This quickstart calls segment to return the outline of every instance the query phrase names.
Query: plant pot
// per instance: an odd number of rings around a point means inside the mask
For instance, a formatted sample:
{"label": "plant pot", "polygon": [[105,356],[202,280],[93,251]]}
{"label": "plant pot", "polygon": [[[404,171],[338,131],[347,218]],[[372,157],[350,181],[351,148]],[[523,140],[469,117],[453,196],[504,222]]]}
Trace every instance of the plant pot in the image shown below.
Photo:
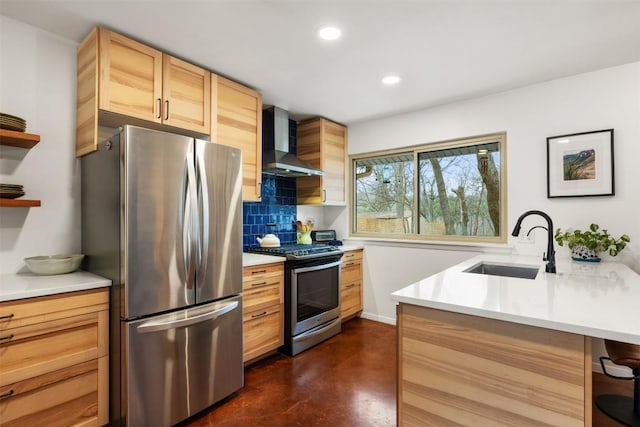
{"label": "plant pot", "polygon": [[590,249],[583,245],[575,245],[571,250],[571,258],[576,261],[591,262],[600,262],[601,260],[599,257],[599,252],[595,250]]}

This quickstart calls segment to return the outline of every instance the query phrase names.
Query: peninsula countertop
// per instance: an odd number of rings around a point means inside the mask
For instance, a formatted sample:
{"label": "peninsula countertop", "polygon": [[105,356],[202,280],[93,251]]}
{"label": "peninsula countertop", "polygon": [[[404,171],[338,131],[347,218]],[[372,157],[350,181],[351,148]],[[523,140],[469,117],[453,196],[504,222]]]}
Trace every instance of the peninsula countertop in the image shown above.
{"label": "peninsula countertop", "polygon": [[[392,293],[392,299],[398,302],[557,330],[600,338],[611,339],[640,345],[640,276],[624,264],[616,262],[580,262],[563,259],[557,260],[557,273],[544,273],[544,263],[539,257],[512,255],[494,255],[484,254],[472,258]],[[525,279],[470,273],[464,271],[482,262],[539,268],[535,279]]]}

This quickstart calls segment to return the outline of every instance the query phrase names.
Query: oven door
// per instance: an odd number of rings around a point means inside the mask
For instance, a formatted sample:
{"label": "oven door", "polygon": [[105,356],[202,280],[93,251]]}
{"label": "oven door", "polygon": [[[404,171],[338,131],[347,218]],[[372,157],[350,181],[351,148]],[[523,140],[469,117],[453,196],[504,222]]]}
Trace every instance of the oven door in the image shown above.
{"label": "oven door", "polygon": [[341,260],[327,262],[316,260],[294,266],[291,270],[291,329],[293,337],[297,335],[339,317],[340,309]]}

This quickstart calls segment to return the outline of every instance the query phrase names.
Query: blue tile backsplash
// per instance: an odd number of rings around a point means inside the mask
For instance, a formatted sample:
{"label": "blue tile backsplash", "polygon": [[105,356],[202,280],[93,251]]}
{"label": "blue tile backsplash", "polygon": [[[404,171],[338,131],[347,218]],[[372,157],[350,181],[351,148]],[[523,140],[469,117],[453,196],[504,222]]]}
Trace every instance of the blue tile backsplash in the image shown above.
{"label": "blue tile backsplash", "polygon": [[[259,246],[256,238],[268,233],[274,233],[279,237],[281,244],[295,243],[296,239],[295,224],[297,212],[296,201],[296,185],[295,178],[280,177],[262,174],[262,202],[243,202],[243,250],[245,251],[252,246]],[[266,224],[277,224],[270,227]]]}
{"label": "blue tile backsplash", "polygon": [[[261,202],[243,202],[243,251],[247,251],[249,247],[258,246],[256,238],[268,233],[277,234],[282,245],[296,243],[296,228],[295,223],[297,214],[296,187],[295,178],[262,174]],[[295,153],[296,141],[296,122],[290,119],[289,123],[290,143],[290,152]],[[266,224],[276,224],[270,227]]]}

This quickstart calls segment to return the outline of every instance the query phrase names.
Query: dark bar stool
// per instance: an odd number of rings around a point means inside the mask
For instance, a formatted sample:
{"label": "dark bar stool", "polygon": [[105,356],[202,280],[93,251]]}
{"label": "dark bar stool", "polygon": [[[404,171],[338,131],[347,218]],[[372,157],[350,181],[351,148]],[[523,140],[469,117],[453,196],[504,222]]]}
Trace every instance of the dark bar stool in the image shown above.
{"label": "dark bar stool", "polygon": [[[640,345],[631,344],[609,340],[605,340],[605,346],[609,357],[601,357],[600,361],[604,374],[609,377],[617,379],[634,381],[634,397],[632,398],[626,396],[616,395],[601,395],[596,398],[596,404],[599,409],[607,415],[628,426],[636,427],[640,427]],[[632,369],[633,376],[627,377],[621,377],[609,374],[606,370],[604,360],[609,360],[618,365],[626,366]]]}

